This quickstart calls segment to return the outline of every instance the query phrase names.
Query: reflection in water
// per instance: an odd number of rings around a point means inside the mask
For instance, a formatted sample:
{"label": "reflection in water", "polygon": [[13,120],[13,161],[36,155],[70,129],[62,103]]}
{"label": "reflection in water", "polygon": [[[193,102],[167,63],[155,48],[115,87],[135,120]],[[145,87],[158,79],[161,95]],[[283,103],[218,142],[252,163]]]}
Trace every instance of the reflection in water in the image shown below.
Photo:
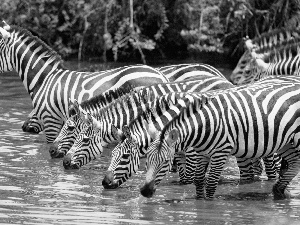
{"label": "reflection in water", "polygon": [[262,180],[249,184],[237,185],[238,172],[233,159],[229,159],[229,165],[224,172],[222,181],[217,190],[215,201],[200,201],[194,199],[195,189],[193,185],[182,186],[177,184],[178,178],[176,173],[171,173],[158,188],[155,196],[150,199],[142,198],[139,193],[139,186],[144,178],[144,170],[138,173],[121,188],[114,190],[104,190],[101,184],[104,173],[108,166],[109,158],[109,150],[99,159],[86,166],[78,171],[64,171],[61,159],[50,159],[43,134],[35,135],[22,132],[21,126],[31,109],[31,102],[16,74],[1,74],[0,85],[0,217],[0,223],[49,224],[169,224],[259,224],[271,225],[276,224],[299,224],[300,206],[300,192],[299,178],[294,179],[289,188],[294,198],[287,200],[274,202],[270,193],[274,182]]}

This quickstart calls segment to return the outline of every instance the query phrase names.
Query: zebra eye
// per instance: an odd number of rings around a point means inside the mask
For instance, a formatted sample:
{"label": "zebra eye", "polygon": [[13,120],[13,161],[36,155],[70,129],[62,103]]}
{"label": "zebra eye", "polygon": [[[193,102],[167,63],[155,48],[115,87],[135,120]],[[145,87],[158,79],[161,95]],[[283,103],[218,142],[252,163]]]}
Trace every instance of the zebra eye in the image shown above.
{"label": "zebra eye", "polygon": [[90,138],[88,136],[84,135],[83,140],[82,138],[83,142],[87,143],[88,141],[89,143]]}
{"label": "zebra eye", "polygon": [[69,130],[67,131],[73,131],[75,127],[76,126],[70,125],[69,125],[67,129]]}

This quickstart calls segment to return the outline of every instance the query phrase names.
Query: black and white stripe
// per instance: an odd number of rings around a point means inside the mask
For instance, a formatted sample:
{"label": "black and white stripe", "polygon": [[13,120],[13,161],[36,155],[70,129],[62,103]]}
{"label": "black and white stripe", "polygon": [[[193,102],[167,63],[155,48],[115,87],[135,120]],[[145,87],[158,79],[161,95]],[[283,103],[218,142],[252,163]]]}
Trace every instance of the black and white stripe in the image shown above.
{"label": "black and white stripe", "polygon": [[[127,94],[101,110],[96,110],[98,113],[85,112],[83,114],[90,113],[99,121],[101,121],[101,127],[96,134],[88,130],[91,138],[98,138],[98,145],[106,145],[118,141],[111,133],[111,124],[118,128],[122,127],[127,124],[133,119],[137,117],[140,112],[144,110],[149,101],[149,98],[145,98],[150,92],[151,101],[158,97],[171,92],[199,91],[205,91],[209,89],[219,89],[232,87],[232,84],[224,78],[212,76],[202,76],[202,80],[191,81],[172,83],[156,84],[142,89],[136,92]],[[93,157],[88,157],[91,159],[99,156],[101,152],[94,151],[97,141],[93,141],[94,145],[81,146],[83,136],[87,136],[85,131],[81,133],[80,129],[84,126],[76,126],[78,137],[76,137],[74,133],[59,141],[62,143],[70,142],[71,138],[74,145],[68,152],[64,164],[65,168],[74,168],[73,164],[79,164],[82,166],[91,160],[86,159],[82,160],[79,156],[83,156],[82,151],[88,152],[89,155],[93,155]],[[78,139],[77,143],[75,139]]]}
{"label": "black and white stripe", "polygon": [[[182,109],[181,113],[165,126],[156,140],[152,142],[147,153],[147,163],[148,169],[145,183],[141,190],[142,195],[149,197],[153,195],[155,188],[163,178],[170,167],[170,162],[174,156],[175,152],[193,147],[200,156],[208,156],[210,160],[210,171],[205,181],[205,174],[208,161],[204,159],[195,164],[196,172],[195,181],[197,198],[213,198],[222,170],[229,154],[246,159],[258,158],[271,155],[276,152],[285,160],[288,165],[286,170],[273,187],[274,199],[281,199],[286,197],[285,192],[286,187],[297,174],[300,167],[300,99],[300,78],[296,76],[278,77],[267,78],[251,85],[232,89],[211,95],[206,94],[198,95],[187,107]],[[150,134],[158,131],[149,131]],[[204,196],[204,187],[207,191]]]}
{"label": "black and white stripe", "polygon": [[74,101],[75,99],[81,102],[108,90],[130,85],[137,86],[147,86],[154,83],[163,83],[169,81],[164,75],[154,68],[144,65],[128,66],[101,72],[81,72],[66,70],[61,65],[61,58],[48,46],[39,39],[26,30],[19,27],[11,26],[6,26],[0,29],[2,37],[0,41],[0,71],[16,71],[19,75],[32,100],[35,114],[43,126],[47,142],[52,143],[58,134],[64,122],[68,117],[69,98]]}

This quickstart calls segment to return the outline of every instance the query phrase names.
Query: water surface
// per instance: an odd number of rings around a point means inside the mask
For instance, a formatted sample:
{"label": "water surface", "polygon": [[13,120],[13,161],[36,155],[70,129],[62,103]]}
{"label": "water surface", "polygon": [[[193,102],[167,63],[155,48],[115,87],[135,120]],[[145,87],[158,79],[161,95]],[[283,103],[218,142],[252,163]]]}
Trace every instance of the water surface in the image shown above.
{"label": "water surface", "polygon": [[274,182],[265,180],[265,175],[257,182],[251,184],[237,185],[238,173],[234,159],[230,160],[228,166],[223,174],[223,183],[219,185],[216,194],[216,199],[212,201],[202,201],[194,199],[195,189],[193,185],[181,186],[177,184],[178,178],[177,173],[170,173],[159,187],[154,197],[150,199],[146,199],[139,194],[139,186],[143,180],[145,174],[142,168],[133,178],[120,188],[115,190],[104,190],[100,183],[108,166],[109,158],[109,150],[99,159],[77,171],[64,171],[61,160],[50,158],[43,134],[35,135],[25,133],[21,130],[21,126],[31,109],[31,101],[18,77],[15,73],[1,74],[0,83],[0,198],[0,224],[7,224],[107,224],[243,224],[263,224],[267,225],[280,224],[300,224],[300,181],[299,176],[295,178],[289,188],[293,196],[291,200],[273,201],[271,193],[271,189]]}

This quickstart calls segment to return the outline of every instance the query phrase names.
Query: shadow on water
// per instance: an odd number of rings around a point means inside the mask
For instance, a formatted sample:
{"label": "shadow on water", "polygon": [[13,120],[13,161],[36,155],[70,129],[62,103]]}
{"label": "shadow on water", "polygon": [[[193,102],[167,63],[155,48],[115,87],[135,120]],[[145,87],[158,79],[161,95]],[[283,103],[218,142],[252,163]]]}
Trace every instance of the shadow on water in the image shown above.
{"label": "shadow on water", "polygon": [[237,184],[238,172],[234,161],[229,161],[228,167],[224,171],[223,177],[217,190],[215,201],[195,200],[195,188],[192,184],[188,185],[178,185],[178,173],[170,173],[158,188],[153,198],[148,199],[141,196],[139,192],[139,187],[142,183],[145,175],[143,168],[131,179],[120,188],[113,190],[103,190],[101,183],[109,161],[109,154],[106,154],[79,170],[73,171],[65,171],[60,160],[54,160],[50,158],[43,134],[33,135],[22,132],[21,125],[31,110],[31,102],[24,88],[16,74],[1,74],[0,85],[0,218],[0,224],[127,224],[224,224],[263,224],[267,225],[280,224],[299,224],[300,206],[300,194],[299,177],[295,178],[289,187],[294,198],[282,201],[272,201],[271,189],[274,182],[263,179],[250,184]]}

